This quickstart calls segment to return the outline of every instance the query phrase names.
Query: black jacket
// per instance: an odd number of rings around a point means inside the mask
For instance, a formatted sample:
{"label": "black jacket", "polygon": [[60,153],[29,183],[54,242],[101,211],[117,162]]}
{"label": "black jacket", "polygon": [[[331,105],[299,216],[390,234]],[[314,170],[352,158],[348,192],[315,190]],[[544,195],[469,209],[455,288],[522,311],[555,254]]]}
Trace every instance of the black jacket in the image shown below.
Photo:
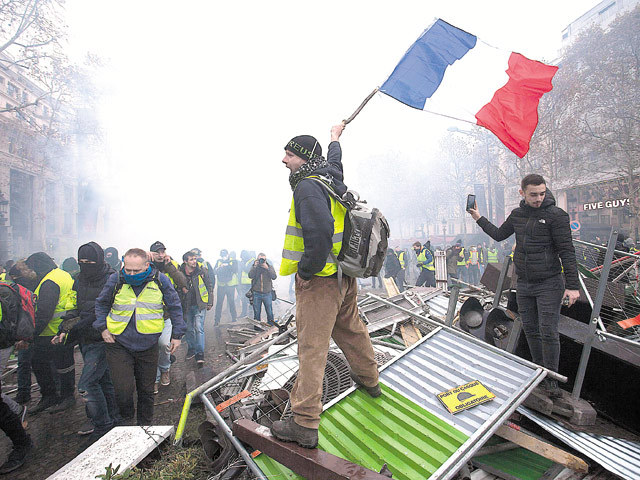
{"label": "black jacket", "polygon": [[248,273],[248,276],[252,281],[251,291],[259,293],[270,293],[273,289],[273,282],[277,277],[276,273],[272,264],[266,261],[267,269],[263,268],[256,260]]}
{"label": "black jacket", "polygon": [[[184,313],[192,306],[195,298],[195,303],[201,311],[213,305],[214,291],[208,269],[196,265],[195,270],[189,275],[187,274],[185,262],[180,267],[180,273],[184,276],[186,283],[186,287],[189,291],[184,296],[182,303]],[[208,301],[205,305],[199,293],[198,276],[202,277],[204,283],[208,293]]]}
{"label": "black jacket", "polygon": [[89,343],[94,343],[103,341],[100,333],[91,326],[96,319],[95,312],[95,301],[101,292],[108,278],[114,273],[114,269],[104,260],[104,254],[102,248],[96,242],[90,242],[80,247],[81,249],[85,247],[93,250],[94,254],[89,259],[97,262],[90,266],[90,270],[84,266],[79,268],[81,270],[74,282],[73,289],[77,294],[77,309],[81,320],[70,330],[67,343],[73,343],[77,340],[84,344]]}
{"label": "black jacket", "polygon": [[509,216],[499,228],[489,222],[484,216],[476,222],[490,237],[499,242],[516,233],[516,247],[514,255],[514,263],[518,277],[528,282],[537,282],[559,274],[564,270],[567,290],[579,290],[575,252],[571,235],[569,217],[565,211],[555,205],[555,199],[548,189],[544,200],[540,208],[533,208],[529,206],[522,200],[519,207],[513,210]]}
{"label": "black jacket", "polygon": [[[35,324],[34,339],[39,341],[38,337],[52,319],[57,305],[59,301],[60,289],[56,283],[50,280],[46,280],[41,284],[36,303]],[[58,266],[45,252],[38,252],[29,256],[25,262],[27,266],[33,270],[37,276],[37,284],[39,285],[47,274]],[[43,342],[50,341],[50,337],[40,340]]]}
{"label": "black jacket", "polygon": [[[302,226],[304,246],[304,253],[298,265],[298,273],[302,279],[307,280],[324,268],[333,245],[332,240],[334,229],[334,220],[331,214],[331,206],[329,194],[323,186],[313,179],[303,179],[297,186],[293,195],[297,222]],[[342,154],[339,142],[335,141],[329,144],[327,156],[328,167],[315,170],[312,174],[323,176],[330,175],[333,179],[333,187],[341,197],[347,189],[343,182]]]}

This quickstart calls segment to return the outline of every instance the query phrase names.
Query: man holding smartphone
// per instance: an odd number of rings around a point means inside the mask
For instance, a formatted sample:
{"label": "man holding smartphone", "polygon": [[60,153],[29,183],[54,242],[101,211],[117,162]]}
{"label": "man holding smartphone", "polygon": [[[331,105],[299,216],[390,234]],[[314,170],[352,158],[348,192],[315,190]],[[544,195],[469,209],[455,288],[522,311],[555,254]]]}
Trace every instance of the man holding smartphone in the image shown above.
{"label": "man holding smartphone", "polygon": [[[572,241],[569,215],[555,204],[555,199],[547,188],[544,178],[537,174],[529,174],[522,179],[520,193],[523,199],[501,226],[497,227],[480,215],[475,207],[466,209],[479,226],[493,239],[499,243],[515,233],[516,237],[516,246],[513,258],[518,279],[516,289],[518,308],[529,347],[534,362],[554,371],[558,370],[560,347],[558,328],[559,315],[563,299],[569,307],[580,297],[575,251]],[[546,378],[544,387],[545,393],[553,399],[562,396],[556,380]]]}

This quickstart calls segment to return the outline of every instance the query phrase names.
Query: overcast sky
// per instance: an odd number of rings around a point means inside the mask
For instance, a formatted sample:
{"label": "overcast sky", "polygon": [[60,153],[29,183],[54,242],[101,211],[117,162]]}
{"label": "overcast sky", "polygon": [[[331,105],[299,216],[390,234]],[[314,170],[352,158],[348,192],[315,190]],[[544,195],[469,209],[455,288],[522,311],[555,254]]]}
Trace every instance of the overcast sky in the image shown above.
{"label": "overcast sky", "polygon": [[[487,1],[470,0],[446,1],[242,1],[238,2],[138,0],[66,0],[71,47],[77,59],[88,51],[102,56],[107,62],[96,81],[107,92],[98,111],[105,133],[106,153],[121,174],[105,181],[109,191],[125,205],[110,233],[98,242],[124,248],[135,246],[146,248],[157,239],[164,241],[175,258],[194,245],[202,248],[209,259],[216,259],[219,248],[265,250],[274,256],[281,248],[291,196],[287,170],[281,162],[284,146],[291,137],[301,134],[315,135],[326,153],[330,127],[348,116],[373,89],[383,83],[407,49],[433,20],[439,17],[497,47],[517,51],[533,59],[550,61],[557,57],[562,29],[597,3],[593,0]],[[414,110],[380,93],[346,129],[342,139],[346,182],[352,188],[366,194],[372,204],[384,191],[370,191],[355,178],[355,168],[371,157],[395,151],[411,165],[429,162],[448,126],[469,126]]]}

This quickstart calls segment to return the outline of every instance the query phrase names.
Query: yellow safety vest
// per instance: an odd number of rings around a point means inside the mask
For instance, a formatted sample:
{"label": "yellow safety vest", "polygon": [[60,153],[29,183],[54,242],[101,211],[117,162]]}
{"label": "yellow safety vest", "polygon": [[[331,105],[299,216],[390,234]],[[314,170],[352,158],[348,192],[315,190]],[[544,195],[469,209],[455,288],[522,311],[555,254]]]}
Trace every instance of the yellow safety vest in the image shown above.
{"label": "yellow safety vest", "polygon": [[480,263],[480,255],[478,251],[476,251],[470,250],[469,255],[469,260],[466,262],[469,264],[476,265]]}
{"label": "yellow safety vest", "polygon": [[426,255],[425,256],[426,247],[424,247],[420,252],[420,253],[417,258],[418,262],[422,262],[424,263],[421,267],[421,269],[427,269],[425,270],[435,271],[435,269],[433,259],[433,255],[431,260],[428,264],[427,262]]}
{"label": "yellow safety vest", "polygon": [[123,284],[120,290],[115,297],[113,303],[111,310],[107,317],[107,329],[114,335],[118,335],[122,334],[135,311],[136,330],[142,334],[154,334],[161,333],[164,327],[163,308],[163,295],[157,283],[152,280],[146,284],[140,294],[137,298],[130,284]]}
{"label": "yellow safety vest", "polygon": [[406,252],[402,251],[398,254],[398,258],[402,269],[405,269],[405,253]]}
{"label": "yellow safety vest", "polygon": [[5,273],[1,273],[0,276],[0,281],[5,282],[6,282],[6,278],[7,274],[5,271]]}
{"label": "yellow safety vest", "polygon": [[[178,272],[179,270],[179,265],[177,262],[172,259],[171,258],[170,263],[175,267]],[[165,274],[175,288],[176,285],[173,279],[170,275],[165,273]]]}
{"label": "yellow safety vest", "polygon": [[462,260],[457,261],[457,265],[460,266],[466,266],[466,262],[464,258],[464,254],[465,250],[466,249],[462,248],[459,253],[459,256],[462,256]]}
{"label": "yellow safety vest", "polygon": [[[298,264],[304,253],[304,244],[302,227],[296,220],[294,197],[292,198],[289,218],[286,230],[283,250],[282,253],[282,260],[279,271],[282,276],[290,275],[298,271]],[[326,261],[324,268],[314,275],[323,277],[330,276],[337,272],[337,268],[336,259],[341,249],[344,229],[344,225],[347,209],[330,195],[329,195],[331,214],[334,220],[334,231],[332,239],[332,247],[331,252]]]}
{"label": "yellow safety vest", "polygon": [[209,297],[208,291],[205,283],[202,276],[205,273],[198,275],[198,287],[201,300],[206,304],[208,303]]}
{"label": "yellow safety vest", "polygon": [[498,263],[498,254],[496,250],[493,251],[489,249],[487,253],[488,263]]}
{"label": "yellow safety vest", "polygon": [[40,336],[54,336],[58,334],[58,327],[62,321],[62,317],[70,311],[75,309],[76,305],[76,293],[72,289],[74,281],[70,274],[63,270],[56,268],[47,273],[33,293],[38,297],[41,286],[45,281],[50,280],[56,284],[60,290],[58,303],[55,308],[54,313],[52,318],[45,328],[40,334]]}
{"label": "yellow safety vest", "polygon": [[248,275],[248,271],[247,270],[251,268],[251,267],[255,261],[255,258],[251,259],[245,263],[245,267],[242,272],[241,277],[241,284],[251,284],[252,282]]}

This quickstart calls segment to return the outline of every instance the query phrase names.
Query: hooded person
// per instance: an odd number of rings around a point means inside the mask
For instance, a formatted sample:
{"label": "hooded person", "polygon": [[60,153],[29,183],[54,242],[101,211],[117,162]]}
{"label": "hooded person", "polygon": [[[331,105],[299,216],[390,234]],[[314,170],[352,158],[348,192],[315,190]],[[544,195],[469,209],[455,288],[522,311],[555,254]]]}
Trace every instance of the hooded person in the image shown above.
{"label": "hooded person", "polygon": [[37,297],[36,306],[34,338],[32,356],[32,368],[40,388],[42,398],[36,407],[30,411],[34,414],[47,410],[53,413],[72,407],[75,403],[75,376],[73,344],[52,343],[52,339],[56,336],[63,318],[75,310],[75,294],[72,290],[73,280],[69,274],[58,267],[50,256],[43,252],[37,252],[28,257],[25,264],[36,273],[37,286],[34,292]]}
{"label": "hooded person", "polygon": [[122,267],[122,263],[119,256],[118,250],[114,247],[107,247],[104,251],[105,259],[106,263],[108,263],[117,273]]}
{"label": "hooded person", "polygon": [[80,270],[79,267],[77,260],[73,257],[67,257],[63,262],[60,268],[70,274],[74,279],[77,274],[78,274]]}
{"label": "hooded person", "polygon": [[[172,322],[171,341],[168,354],[175,352],[186,329],[180,300],[170,280],[151,265],[147,251],[137,248],[126,251],[122,271],[111,274],[95,302],[95,320],[92,326],[99,332],[106,343],[106,356],[115,390],[116,400],[120,414],[126,420],[131,419],[136,411],[138,425],[153,425],[154,390],[158,361],[158,340],[165,326],[164,311],[166,307]],[[134,405],[134,387],[137,393],[137,409]]]}
{"label": "hooded person", "polygon": [[95,440],[112,428],[119,418],[114,389],[107,362],[105,344],[100,334],[91,326],[95,320],[95,301],[110,276],[114,273],[114,269],[106,262],[103,250],[97,242],[89,242],[79,247],[78,252],[79,273],[75,280],[72,288],[76,295],[79,320],[68,332],[60,332],[56,340],[72,344],[78,342],[84,363],[82,373],[78,383],[78,392],[85,402],[85,411],[89,421],[79,429],[78,434],[92,434]]}

